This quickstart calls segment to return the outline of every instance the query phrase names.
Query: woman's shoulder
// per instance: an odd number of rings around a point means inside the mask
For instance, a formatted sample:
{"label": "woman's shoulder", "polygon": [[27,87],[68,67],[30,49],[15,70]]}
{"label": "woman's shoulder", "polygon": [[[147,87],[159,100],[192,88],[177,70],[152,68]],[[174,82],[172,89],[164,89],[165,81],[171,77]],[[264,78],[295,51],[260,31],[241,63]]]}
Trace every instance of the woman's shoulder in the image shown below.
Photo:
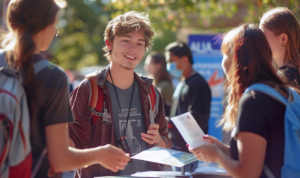
{"label": "woman's shoulder", "polygon": [[299,76],[299,70],[296,68],[288,66],[283,66],[279,68],[277,73],[279,77],[286,77],[284,76],[289,77],[294,77]]}
{"label": "woman's shoulder", "polygon": [[68,80],[67,76],[64,70],[60,67],[52,63],[47,61],[47,63],[37,74],[37,79],[40,84],[47,87],[45,88],[53,88],[53,87],[58,89],[59,88],[63,88],[67,86]]}
{"label": "woman's shoulder", "polygon": [[242,99],[241,97],[240,102],[239,104],[242,110],[243,109],[250,109],[254,107],[257,107],[261,109],[265,108],[266,109],[271,109],[275,107],[285,107],[285,105],[284,105],[276,99],[269,95],[265,93],[258,91],[252,90],[248,92],[243,94]]}
{"label": "woman's shoulder", "polygon": [[295,87],[299,89],[300,89],[300,79],[299,70],[296,68],[287,66],[283,66],[279,68],[277,73],[279,77],[283,80],[284,83],[293,87]]}

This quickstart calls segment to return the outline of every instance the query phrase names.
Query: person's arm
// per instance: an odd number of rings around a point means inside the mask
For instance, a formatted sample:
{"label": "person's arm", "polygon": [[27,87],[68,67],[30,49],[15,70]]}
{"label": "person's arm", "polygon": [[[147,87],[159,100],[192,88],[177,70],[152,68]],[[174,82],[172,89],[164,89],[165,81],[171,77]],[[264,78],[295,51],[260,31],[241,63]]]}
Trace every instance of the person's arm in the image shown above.
{"label": "person's arm", "polygon": [[257,177],[257,178],[261,175],[263,168],[265,157],[266,152],[267,142],[264,138],[256,134],[249,132],[240,132],[237,137],[237,144],[239,157],[239,161],[236,161],[232,159],[224,154],[221,154],[217,160],[217,163],[227,170],[228,173],[234,177],[239,178],[253,178]]}
{"label": "person's arm", "polygon": [[86,149],[82,150],[69,147],[68,139],[69,139],[68,131],[68,127],[67,123],[61,123],[52,125],[46,127],[46,136],[48,155],[49,161],[52,168],[54,172],[60,172],[72,170],[85,167],[90,165],[99,163],[104,167],[113,171],[116,172],[124,169],[130,159],[128,155],[122,150],[113,146],[109,145],[102,146],[94,148]]}
{"label": "person's arm", "polygon": [[195,82],[193,83],[189,86],[188,97],[189,104],[188,109],[191,113],[200,127],[201,127],[204,132],[207,133],[209,116],[210,112],[211,98],[211,92],[209,87],[207,83],[204,80],[200,82]]}
{"label": "person's arm", "polygon": [[73,140],[69,137],[68,139],[69,147],[76,148],[76,146]]}
{"label": "person's arm", "polygon": [[194,148],[189,148],[192,153],[200,160],[213,162],[217,163],[224,168],[225,168],[228,173],[234,178],[258,178],[261,174],[263,167],[265,156],[267,143],[264,138],[254,133],[248,132],[240,132],[237,137],[237,144],[239,157],[239,161],[234,160],[219,149],[216,145],[212,144],[205,144],[197,148],[193,149]]}
{"label": "person's arm", "polygon": [[239,159],[238,161],[233,159],[222,151],[219,147],[214,144],[206,144],[195,149],[190,150],[196,155],[198,159],[206,160],[207,161],[216,162],[226,169],[228,173],[232,176],[236,178],[258,177],[261,175],[264,163],[267,145],[267,141],[266,138],[268,134],[268,130],[270,127],[268,119],[270,115],[265,115],[267,114],[265,106],[261,101],[265,101],[263,94],[249,93],[244,94],[239,103],[237,117],[237,128],[238,132],[236,136],[237,142],[238,157]]}
{"label": "person's arm", "polygon": [[89,97],[89,88],[90,88],[88,80],[85,80],[79,84],[72,92],[70,95],[69,103],[70,103],[71,108],[75,121],[76,122],[73,122],[69,123],[69,133],[71,140],[69,141],[70,145],[70,146],[83,149],[87,146],[91,138],[91,132],[92,130],[90,120],[92,113],[89,109],[88,107]]}

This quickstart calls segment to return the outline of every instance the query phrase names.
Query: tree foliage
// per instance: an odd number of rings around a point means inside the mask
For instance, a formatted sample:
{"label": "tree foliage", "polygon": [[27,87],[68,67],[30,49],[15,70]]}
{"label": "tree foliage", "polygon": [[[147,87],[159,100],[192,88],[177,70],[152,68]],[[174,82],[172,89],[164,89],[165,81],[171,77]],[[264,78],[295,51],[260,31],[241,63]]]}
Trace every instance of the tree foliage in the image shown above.
{"label": "tree foliage", "polygon": [[216,0],[143,0],[80,0],[72,1],[68,1],[69,7],[60,11],[59,14],[60,19],[58,23],[59,31],[59,37],[56,38],[51,49],[62,67],[66,69],[78,69],[84,66],[93,65],[106,64],[107,62],[103,55],[102,49],[105,44],[103,37],[103,33],[108,21],[120,14],[133,10],[148,13],[149,17],[156,32],[156,35],[152,49],[153,50],[162,52],[167,44],[177,39],[176,32],[182,28],[190,27],[192,16],[196,18],[200,26],[206,27],[213,21],[214,17],[221,15],[233,16],[237,9],[236,5]]}
{"label": "tree foliage", "polygon": [[[60,19],[58,23],[59,31],[59,37],[56,38],[51,49],[54,54],[63,68],[72,70],[79,69],[84,66],[107,64],[107,62],[103,55],[102,49],[105,44],[103,36],[104,30],[109,20],[119,15],[132,10],[148,13],[149,17],[156,32],[156,36],[154,40],[154,44],[151,50],[159,51],[163,52],[166,45],[176,40],[179,30],[183,28],[190,28],[196,23],[198,28],[200,27],[208,28],[217,16],[222,16],[232,17],[239,10],[234,0],[68,0],[69,7],[60,11],[59,14]],[[249,7],[248,14],[245,18],[245,22],[258,22],[258,17],[260,17],[265,10],[273,6],[283,5],[288,6],[299,18],[299,4],[298,0],[241,0]]]}
{"label": "tree foliage", "polygon": [[244,18],[245,22],[258,23],[261,16],[262,18],[263,13],[272,8],[280,6],[284,7],[288,7],[294,14],[299,20],[300,16],[300,1],[298,0],[254,0],[256,1],[250,0],[244,0],[245,3],[248,7],[248,15]]}

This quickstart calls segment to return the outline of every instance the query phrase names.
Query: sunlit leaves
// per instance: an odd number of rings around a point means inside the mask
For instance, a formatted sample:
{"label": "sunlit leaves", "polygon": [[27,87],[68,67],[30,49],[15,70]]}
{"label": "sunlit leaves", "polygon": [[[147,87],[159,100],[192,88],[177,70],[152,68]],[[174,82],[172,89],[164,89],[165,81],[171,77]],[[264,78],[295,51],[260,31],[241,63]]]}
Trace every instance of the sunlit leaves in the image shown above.
{"label": "sunlit leaves", "polygon": [[269,9],[274,7],[281,6],[288,7],[296,16],[296,17],[300,18],[300,1],[298,0],[255,0],[257,1],[249,0],[244,0],[244,1],[247,5],[249,7],[248,11],[248,15],[246,16],[244,20],[248,22],[257,23],[259,23],[259,19],[263,14],[263,13]]}

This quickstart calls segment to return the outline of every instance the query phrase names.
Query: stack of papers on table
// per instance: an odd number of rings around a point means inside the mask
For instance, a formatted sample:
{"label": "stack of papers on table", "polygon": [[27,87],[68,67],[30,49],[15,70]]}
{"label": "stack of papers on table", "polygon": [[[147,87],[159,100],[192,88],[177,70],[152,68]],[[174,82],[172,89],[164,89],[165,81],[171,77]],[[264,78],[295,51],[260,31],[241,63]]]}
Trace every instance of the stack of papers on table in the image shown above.
{"label": "stack of papers on table", "polygon": [[141,152],[138,154],[130,158],[146,161],[153,162],[161,164],[169,165],[171,166],[182,167],[187,164],[197,161],[197,159],[193,154],[175,150],[159,147],[155,147],[151,148]]}
{"label": "stack of papers on table", "polygon": [[213,178],[214,177],[230,177],[226,170],[222,168],[210,167],[199,167],[201,168],[197,168],[192,174],[194,178],[198,176],[203,176],[205,175]]}
{"label": "stack of papers on table", "polygon": [[[148,171],[144,172],[141,172],[130,175],[133,177],[144,177],[142,178],[148,177],[146,178],[151,177],[151,178],[154,177],[158,177],[171,178],[175,178],[175,176],[177,176],[181,175],[181,172],[171,171]],[[191,175],[190,173],[186,172],[185,175]]]}

